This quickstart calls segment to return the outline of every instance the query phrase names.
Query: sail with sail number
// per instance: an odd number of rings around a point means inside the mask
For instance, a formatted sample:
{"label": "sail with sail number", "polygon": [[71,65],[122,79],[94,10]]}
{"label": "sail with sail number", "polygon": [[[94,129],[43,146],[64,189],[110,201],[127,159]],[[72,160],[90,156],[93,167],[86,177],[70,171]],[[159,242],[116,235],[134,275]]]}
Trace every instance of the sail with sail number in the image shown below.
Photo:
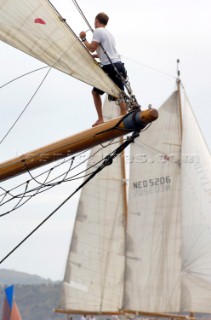
{"label": "sail with sail number", "polygon": [[[122,173],[121,157],[94,178],[82,191],[69,250],[62,290],[62,297],[60,307],[57,311],[63,313],[124,314],[161,314],[166,317],[170,313],[196,312],[211,313],[211,194],[211,172],[210,155],[192,112],[187,97],[185,96],[181,127],[181,113],[178,107],[180,98],[179,91],[175,91],[160,108],[160,116],[156,123],[137,138],[131,148],[130,165],[128,217],[125,217],[124,190],[125,178]],[[46,0],[0,0],[1,20],[0,36],[1,40],[59,70],[117,97],[121,92],[102,70],[50,2]],[[98,159],[104,158],[105,152],[109,153],[121,143],[120,138],[116,141],[106,142],[105,150],[98,152],[96,146],[93,150],[88,166],[98,167]],[[107,101],[109,106],[105,111],[108,120],[115,116],[115,107]]]}
{"label": "sail with sail number", "polygon": [[210,179],[211,173],[210,155],[192,112],[186,94],[184,99],[183,120],[183,133],[180,124],[180,119],[178,91],[175,91],[159,109],[159,118],[153,126],[140,135],[131,147],[130,160],[130,170],[128,204],[128,215],[126,231],[124,232],[125,224],[123,218],[123,209],[121,191],[115,184],[124,180],[116,167],[109,167],[107,172],[100,173],[97,178],[90,183],[82,193],[80,200],[66,267],[61,304],[58,311],[67,313],[82,312],[93,312],[101,314],[117,313],[152,314],[175,314],[180,315],[185,312],[206,313],[211,313],[211,254],[211,183]]}

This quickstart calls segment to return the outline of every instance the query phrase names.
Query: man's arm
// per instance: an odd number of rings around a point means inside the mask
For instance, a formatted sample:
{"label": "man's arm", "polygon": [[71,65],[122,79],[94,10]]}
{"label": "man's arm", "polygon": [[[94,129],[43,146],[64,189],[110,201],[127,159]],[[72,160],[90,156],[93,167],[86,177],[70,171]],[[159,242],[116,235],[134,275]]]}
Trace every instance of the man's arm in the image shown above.
{"label": "man's arm", "polygon": [[93,40],[90,44],[86,39],[86,34],[83,30],[80,34],[80,37],[82,41],[85,45],[88,50],[93,53],[94,52],[95,52],[99,44],[98,42],[94,41]]}

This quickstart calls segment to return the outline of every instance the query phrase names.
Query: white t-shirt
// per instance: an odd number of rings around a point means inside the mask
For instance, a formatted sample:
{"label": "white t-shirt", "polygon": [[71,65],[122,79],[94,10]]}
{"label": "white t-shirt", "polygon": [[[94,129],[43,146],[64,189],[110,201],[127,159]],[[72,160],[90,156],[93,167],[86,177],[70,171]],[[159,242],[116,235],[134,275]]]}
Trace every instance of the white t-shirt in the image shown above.
{"label": "white t-shirt", "polygon": [[[116,49],[116,45],[115,40],[111,33],[106,29],[102,27],[98,28],[96,28],[93,34],[93,38],[92,41],[95,41],[102,45],[105,50],[113,63],[119,62],[121,60],[118,53]],[[101,47],[102,46],[98,46],[97,50],[96,50],[102,65],[106,65],[111,63]]]}

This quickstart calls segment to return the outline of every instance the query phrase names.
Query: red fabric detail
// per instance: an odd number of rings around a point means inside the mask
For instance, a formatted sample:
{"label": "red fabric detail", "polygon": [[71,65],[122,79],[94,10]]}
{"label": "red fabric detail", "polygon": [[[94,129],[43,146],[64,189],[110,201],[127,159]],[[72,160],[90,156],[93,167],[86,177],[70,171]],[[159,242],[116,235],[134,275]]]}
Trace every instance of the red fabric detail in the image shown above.
{"label": "red fabric detail", "polygon": [[43,19],[39,18],[37,18],[33,21],[36,23],[42,24],[46,24],[46,23]]}

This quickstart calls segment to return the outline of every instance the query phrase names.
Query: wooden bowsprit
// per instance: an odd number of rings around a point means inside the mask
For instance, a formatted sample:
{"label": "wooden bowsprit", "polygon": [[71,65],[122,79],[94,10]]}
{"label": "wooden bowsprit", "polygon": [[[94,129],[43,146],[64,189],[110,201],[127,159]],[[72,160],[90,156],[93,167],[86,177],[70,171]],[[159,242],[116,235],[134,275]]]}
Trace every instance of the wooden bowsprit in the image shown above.
{"label": "wooden bowsprit", "polygon": [[42,166],[60,159],[93,147],[107,141],[130,133],[135,131],[139,131],[158,118],[158,112],[154,109],[150,109],[143,111],[134,111],[124,116],[118,117],[100,125],[84,131],[64,139],[40,148],[0,164],[0,181],[8,179],[25,172]]}

